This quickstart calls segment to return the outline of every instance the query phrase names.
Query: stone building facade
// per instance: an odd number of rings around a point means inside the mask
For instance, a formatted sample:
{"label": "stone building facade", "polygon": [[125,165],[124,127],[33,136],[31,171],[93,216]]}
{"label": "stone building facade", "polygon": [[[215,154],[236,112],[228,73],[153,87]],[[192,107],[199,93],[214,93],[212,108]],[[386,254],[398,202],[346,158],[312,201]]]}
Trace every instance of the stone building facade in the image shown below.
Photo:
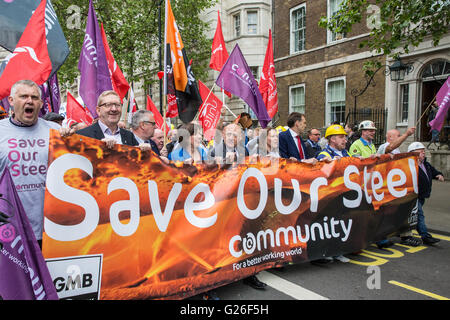
{"label": "stone building facade", "polygon": [[319,27],[318,22],[321,16],[331,16],[339,4],[341,0],[287,0],[274,2],[274,52],[279,104],[280,124],[285,125],[289,113],[295,111],[306,113],[308,127],[324,128],[334,121],[344,123],[349,111],[366,109],[377,110],[385,110],[385,75],[382,71],[376,73],[371,84],[364,93],[355,100],[354,95],[365,87],[368,79],[363,68],[364,63],[369,60],[377,60],[384,64],[385,56],[359,48],[359,44],[370,34],[364,18],[360,24],[355,25],[349,34],[338,34]]}

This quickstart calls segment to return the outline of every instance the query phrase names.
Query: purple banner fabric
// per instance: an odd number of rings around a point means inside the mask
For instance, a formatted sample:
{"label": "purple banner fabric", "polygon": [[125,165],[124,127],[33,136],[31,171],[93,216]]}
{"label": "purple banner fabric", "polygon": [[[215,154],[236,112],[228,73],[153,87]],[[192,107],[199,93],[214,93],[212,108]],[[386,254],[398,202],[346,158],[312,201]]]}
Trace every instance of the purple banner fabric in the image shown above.
{"label": "purple banner fabric", "polygon": [[5,168],[0,177],[0,299],[9,300],[57,300],[58,297],[49,272],[44,259],[19,198],[11,177],[9,170]]}
{"label": "purple banner fabric", "polygon": [[264,129],[271,120],[267,112],[263,99],[259,90],[258,85],[253,75],[251,70],[248,66],[244,57],[237,43],[222,69],[216,81],[217,85],[227,91],[239,97],[247,103],[256,115],[262,127]]}
{"label": "purple banner fabric", "polygon": [[52,107],[52,111],[56,113],[59,113],[61,102],[60,92],[58,78],[56,72],[48,81],[49,86],[49,90]]}
{"label": "purple banner fabric", "polygon": [[98,96],[105,90],[112,90],[112,85],[105,52],[102,39],[101,30],[99,27],[95,11],[92,4],[92,0],[90,0],[89,10],[85,36],[79,60],[78,68],[81,74],[80,83],[80,88],[79,92],[85,104],[95,119],[98,117],[96,110]]}
{"label": "purple banner fabric", "polygon": [[436,130],[440,131],[441,130],[447,115],[448,111],[450,107],[450,77],[448,77],[446,81],[440,89],[436,96],[436,101],[439,107],[438,111],[434,120],[430,121],[431,130]]}

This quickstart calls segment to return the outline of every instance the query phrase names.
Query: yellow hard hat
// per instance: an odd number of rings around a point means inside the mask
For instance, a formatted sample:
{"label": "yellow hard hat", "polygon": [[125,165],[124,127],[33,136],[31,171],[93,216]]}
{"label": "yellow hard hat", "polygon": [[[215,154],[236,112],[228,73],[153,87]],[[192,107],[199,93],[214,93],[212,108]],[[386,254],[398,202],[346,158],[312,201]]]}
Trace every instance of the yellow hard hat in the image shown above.
{"label": "yellow hard hat", "polygon": [[342,126],[337,124],[332,124],[334,125],[329,126],[326,131],[325,136],[325,138],[332,135],[347,135],[347,134]]}

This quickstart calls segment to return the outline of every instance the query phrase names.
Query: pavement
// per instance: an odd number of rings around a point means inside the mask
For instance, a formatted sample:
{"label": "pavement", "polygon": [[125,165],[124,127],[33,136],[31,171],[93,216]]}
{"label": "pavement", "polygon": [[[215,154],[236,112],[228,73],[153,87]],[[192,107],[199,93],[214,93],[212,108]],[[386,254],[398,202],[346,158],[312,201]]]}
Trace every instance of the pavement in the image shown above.
{"label": "pavement", "polygon": [[423,208],[425,217],[425,222],[430,232],[434,232],[439,233],[445,235],[450,235],[450,181],[440,182],[436,180],[433,180],[432,192],[430,198],[425,200],[425,204]]}

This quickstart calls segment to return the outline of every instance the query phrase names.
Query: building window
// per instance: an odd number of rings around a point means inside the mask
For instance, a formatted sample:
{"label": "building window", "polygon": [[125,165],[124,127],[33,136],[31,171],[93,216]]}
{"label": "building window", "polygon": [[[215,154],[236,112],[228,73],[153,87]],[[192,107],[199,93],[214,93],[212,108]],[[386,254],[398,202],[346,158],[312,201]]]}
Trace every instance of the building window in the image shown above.
{"label": "building window", "polygon": [[248,12],[247,13],[247,34],[252,35],[258,34],[257,33],[257,25],[258,16],[257,11],[250,11]]}
{"label": "building window", "polygon": [[405,84],[400,86],[401,92],[401,99],[400,108],[401,106],[400,114],[400,118],[402,123],[407,123],[408,121],[409,98],[409,84]]}
{"label": "building window", "polygon": [[[331,19],[339,10],[339,8],[343,0],[328,0],[328,11],[327,16],[328,14],[328,19]],[[339,33],[329,30],[327,30],[327,42],[330,43],[341,40],[345,38],[345,33]]]}
{"label": "building window", "polygon": [[336,78],[334,79],[328,79],[326,82],[326,115],[325,121],[327,125],[328,125],[334,122],[345,123],[345,78]]}
{"label": "building window", "polygon": [[258,72],[259,68],[258,66],[251,66],[249,67],[252,72],[253,75],[256,81],[257,79],[258,81],[259,77]]}
{"label": "building window", "polygon": [[241,34],[241,24],[240,13],[237,14],[233,16],[234,29],[234,33],[235,37],[239,37]]}
{"label": "building window", "polygon": [[290,38],[291,46],[291,54],[293,54],[305,50],[305,36],[306,26],[305,22],[306,16],[306,3],[292,9],[291,10],[290,18],[291,20],[290,24],[291,26],[291,40]]}
{"label": "building window", "polygon": [[297,85],[289,87],[289,113],[293,112],[297,112],[305,114],[305,86],[306,85],[302,84],[301,85]]}

